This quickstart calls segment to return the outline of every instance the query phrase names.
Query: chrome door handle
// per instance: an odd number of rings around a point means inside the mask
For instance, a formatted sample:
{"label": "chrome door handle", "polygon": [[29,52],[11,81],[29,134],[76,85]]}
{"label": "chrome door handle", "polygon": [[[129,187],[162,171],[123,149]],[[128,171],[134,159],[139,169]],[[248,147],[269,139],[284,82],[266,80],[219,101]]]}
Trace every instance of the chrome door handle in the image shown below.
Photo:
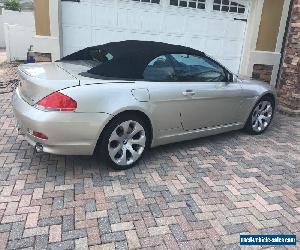
{"label": "chrome door handle", "polygon": [[194,96],[196,93],[192,90],[187,90],[181,93],[185,96]]}

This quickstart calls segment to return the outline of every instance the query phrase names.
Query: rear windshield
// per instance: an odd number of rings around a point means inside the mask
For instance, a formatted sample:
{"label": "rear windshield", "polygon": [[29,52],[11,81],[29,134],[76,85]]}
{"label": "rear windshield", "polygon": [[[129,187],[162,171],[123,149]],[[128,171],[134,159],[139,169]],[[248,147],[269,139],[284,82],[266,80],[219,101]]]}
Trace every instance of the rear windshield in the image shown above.
{"label": "rear windshield", "polygon": [[90,47],[92,48],[87,48],[85,49],[74,53],[61,59],[60,61],[77,61],[75,60],[85,61],[89,62],[94,67],[99,66],[107,62],[111,61],[114,57],[109,51],[102,48]]}
{"label": "rear windshield", "polygon": [[90,60],[94,62],[97,66],[107,62],[113,59],[113,55],[110,53],[104,50],[100,49],[89,49],[87,52],[87,58],[84,60]]}

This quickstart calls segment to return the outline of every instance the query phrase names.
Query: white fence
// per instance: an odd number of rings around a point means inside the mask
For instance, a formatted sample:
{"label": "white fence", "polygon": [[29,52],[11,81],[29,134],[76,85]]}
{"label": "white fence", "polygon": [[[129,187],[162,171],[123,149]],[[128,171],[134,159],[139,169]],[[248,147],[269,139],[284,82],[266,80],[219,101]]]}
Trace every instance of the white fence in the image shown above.
{"label": "white fence", "polygon": [[3,16],[2,9],[0,9],[0,48],[4,48],[5,46],[5,39],[4,32],[3,23],[4,25]]}
{"label": "white fence", "polygon": [[27,53],[28,49],[32,43],[32,38],[35,34],[35,29],[31,27],[22,26],[18,25],[12,25],[4,24],[5,37],[6,45],[6,51],[7,59],[8,61],[21,60],[25,60],[27,56]]}
{"label": "white fence", "polygon": [[4,23],[12,24],[13,25],[15,24],[25,26],[35,26],[34,15],[33,11],[24,11],[18,12],[20,11],[15,11],[5,10],[4,8],[3,13]]}
{"label": "white fence", "polygon": [[35,34],[35,28],[34,15],[32,11],[25,12],[21,12],[4,10],[2,15],[4,26],[4,33],[6,49],[7,61],[20,60],[25,60],[27,55],[28,48],[32,45],[33,37]]}

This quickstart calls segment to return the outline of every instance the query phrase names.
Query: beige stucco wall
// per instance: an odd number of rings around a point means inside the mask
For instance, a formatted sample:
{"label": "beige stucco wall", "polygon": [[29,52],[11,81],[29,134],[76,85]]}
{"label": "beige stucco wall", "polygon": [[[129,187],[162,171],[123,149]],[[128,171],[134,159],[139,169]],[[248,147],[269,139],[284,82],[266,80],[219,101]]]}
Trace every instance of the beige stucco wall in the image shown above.
{"label": "beige stucco wall", "polygon": [[277,39],[279,30],[283,7],[284,5],[284,0],[265,0],[262,13],[261,20],[258,37],[256,46],[256,50],[261,51],[267,51],[274,52],[276,48],[277,43]]}
{"label": "beige stucco wall", "polygon": [[50,28],[49,6],[49,0],[34,0],[35,16],[36,35],[45,36],[49,36],[51,35]]}

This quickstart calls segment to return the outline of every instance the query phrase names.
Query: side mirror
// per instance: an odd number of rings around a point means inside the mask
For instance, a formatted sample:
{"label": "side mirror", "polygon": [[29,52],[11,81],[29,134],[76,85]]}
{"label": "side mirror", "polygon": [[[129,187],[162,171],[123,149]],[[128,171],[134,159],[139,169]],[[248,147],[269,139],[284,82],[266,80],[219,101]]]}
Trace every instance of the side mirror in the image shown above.
{"label": "side mirror", "polygon": [[233,80],[231,81],[235,83],[238,82],[238,77],[235,75],[233,75],[233,79],[232,77]]}
{"label": "side mirror", "polygon": [[234,75],[231,73],[227,71],[226,70],[226,74],[227,82],[228,84],[232,82],[234,82]]}

